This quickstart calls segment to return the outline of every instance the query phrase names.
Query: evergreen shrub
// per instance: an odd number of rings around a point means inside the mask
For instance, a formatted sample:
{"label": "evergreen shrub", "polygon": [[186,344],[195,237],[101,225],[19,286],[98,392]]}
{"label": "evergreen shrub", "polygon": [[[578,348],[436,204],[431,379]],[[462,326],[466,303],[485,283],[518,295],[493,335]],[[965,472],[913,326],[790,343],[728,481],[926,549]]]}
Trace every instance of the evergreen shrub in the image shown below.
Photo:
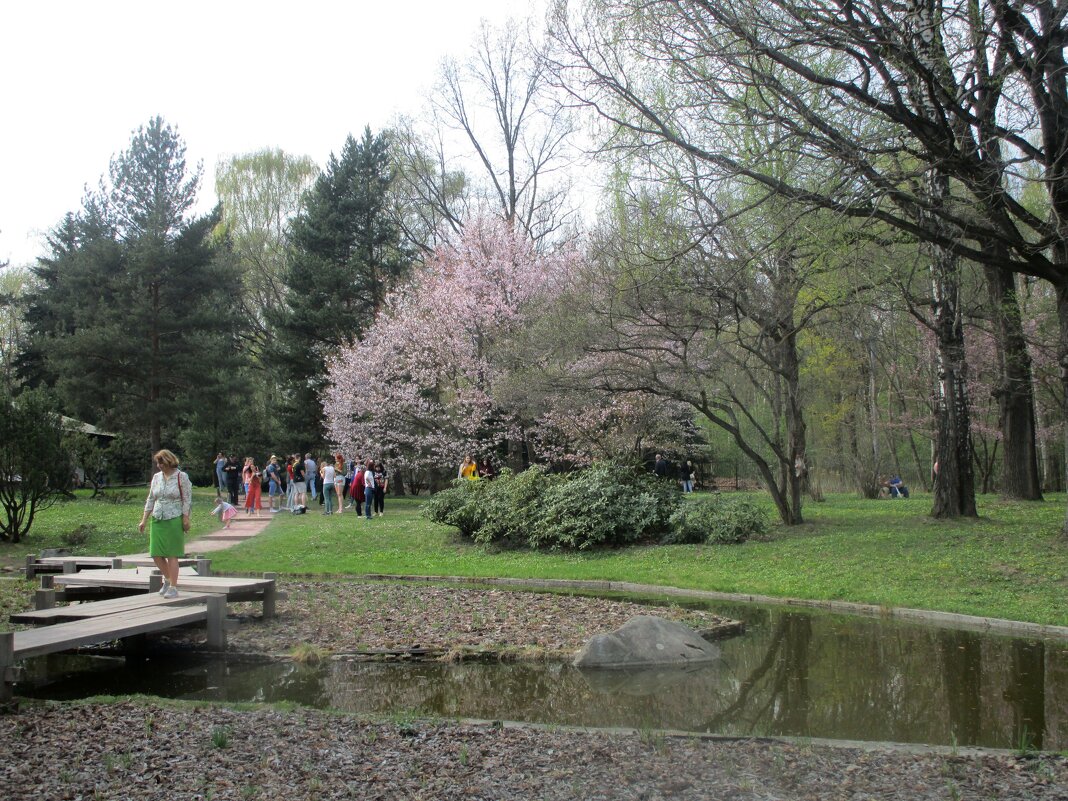
{"label": "evergreen shrub", "polygon": [[543,468],[535,467],[517,474],[505,469],[495,481],[456,481],[452,487],[434,495],[424,507],[424,514],[432,520],[459,528],[462,535],[484,544],[492,543],[543,549],[584,549],[596,546],[616,546],[659,538],[668,530],[671,515],[682,499],[672,482],[663,481],[637,468],[599,463],[581,471],[565,475],[548,474]]}
{"label": "evergreen shrub", "polygon": [[472,538],[481,526],[484,518],[484,513],[481,503],[482,497],[493,482],[463,480],[456,480],[451,487],[435,493],[423,507],[422,514],[433,521],[458,528],[463,537]]}
{"label": "evergreen shrub", "polygon": [[508,469],[502,470],[499,476],[492,481],[466,482],[482,484],[487,489],[480,497],[481,524],[473,536],[475,541],[483,544],[496,543],[512,545],[537,547],[530,539],[544,513],[545,500],[556,486],[566,483],[561,476],[551,475],[543,467],[535,466],[517,474]]}
{"label": "evergreen shrub", "polygon": [[707,497],[692,499],[680,505],[672,516],[670,530],[661,542],[665,544],[697,543],[722,544],[742,543],[753,537],[765,534],[769,528],[767,512],[747,498],[739,496],[714,495]]}
{"label": "evergreen shrub", "polygon": [[606,463],[596,463],[591,467],[570,475],[567,480],[551,486],[543,501],[541,513],[528,537],[531,548],[585,549],[596,546],[619,546],[661,537],[668,529],[670,517],[681,500],[673,482],[664,481],[637,468]]}

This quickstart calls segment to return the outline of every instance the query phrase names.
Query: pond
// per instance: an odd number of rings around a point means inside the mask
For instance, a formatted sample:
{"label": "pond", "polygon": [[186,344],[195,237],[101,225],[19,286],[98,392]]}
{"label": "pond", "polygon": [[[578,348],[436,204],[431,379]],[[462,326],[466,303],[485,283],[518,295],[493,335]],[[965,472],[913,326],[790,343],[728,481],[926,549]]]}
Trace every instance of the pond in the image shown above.
{"label": "pond", "polygon": [[184,655],[157,656],[142,664],[113,658],[56,656],[28,663],[27,678],[15,690],[31,697],[66,699],[101,694],[142,693],[172,698],[293,703],[363,713],[513,720],[553,724],[668,729],[736,735],[771,735],[1008,748],[1068,749],[1068,642],[1013,638],[882,620],[760,606],[700,604],[714,612],[746,621],[746,634],[718,642],[723,658],[701,668],[638,671],[583,671],[560,663],[390,663],[336,660],[312,667],[286,662]]}

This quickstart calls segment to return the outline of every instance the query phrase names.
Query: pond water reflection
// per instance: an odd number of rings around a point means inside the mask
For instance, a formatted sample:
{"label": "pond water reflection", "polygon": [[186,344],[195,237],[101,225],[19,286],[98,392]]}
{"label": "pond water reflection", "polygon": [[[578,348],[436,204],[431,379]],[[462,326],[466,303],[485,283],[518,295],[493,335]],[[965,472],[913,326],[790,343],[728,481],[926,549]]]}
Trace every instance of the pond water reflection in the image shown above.
{"label": "pond water reflection", "polygon": [[557,724],[678,729],[739,735],[781,735],[1016,748],[1025,743],[1050,750],[1068,749],[1068,642],[1001,637],[880,620],[763,607],[714,605],[705,608],[747,621],[746,634],[721,642],[722,660],[694,669],[632,672],[585,672],[563,664],[406,663],[394,664],[336,660],[316,667],[238,659],[162,658],[126,665],[120,660],[54,657],[31,664],[29,679],[17,688],[21,694],[53,698],[136,692],[171,697],[228,701],[283,701],[364,713],[421,713],[452,717],[515,720]]}

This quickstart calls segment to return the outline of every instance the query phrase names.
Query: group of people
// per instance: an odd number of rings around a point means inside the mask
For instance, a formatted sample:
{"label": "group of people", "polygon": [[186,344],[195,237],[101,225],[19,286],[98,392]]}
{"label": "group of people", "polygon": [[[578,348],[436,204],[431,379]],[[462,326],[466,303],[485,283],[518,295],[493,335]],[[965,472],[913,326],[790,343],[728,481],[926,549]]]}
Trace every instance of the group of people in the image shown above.
{"label": "group of people", "polygon": [[469,454],[465,456],[459,468],[457,475],[457,479],[462,479],[475,480],[480,479],[491,480],[496,477],[496,472],[489,458],[485,458],[479,463]]}
{"label": "group of people", "polygon": [[660,478],[669,479],[674,471],[684,493],[693,493],[696,481],[696,469],[691,460],[679,464],[677,470],[673,471],[671,464],[662,454],[658,453],[655,457],[653,471]]}
{"label": "group of people", "polygon": [[[355,508],[358,515],[362,509],[367,519],[384,514],[384,497],[388,487],[388,476],[382,463],[360,457],[346,461],[340,454],[324,457],[318,465],[310,453],[301,458],[299,453],[286,458],[284,466],[273,454],[262,471],[251,457],[246,457],[243,467],[234,456],[219,453],[215,461],[218,494],[213,514],[218,514],[226,528],[237,514],[238,494],[244,489],[246,514],[258,514],[261,506],[261,484],[266,477],[271,512],[305,510],[308,498],[320,498],[325,514],[340,513],[346,508]],[[181,470],[178,456],[163,448],[152,456],[157,470],[150,483],[138,530],[149,533],[149,553],[164,579],[160,594],[166,598],[178,597],[179,561],[185,553],[185,534],[189,531],[193,488],[188,475]]]}
{"label": "group of people", "polygon": [[359,456],[348,461],[340,453],[322,456],[318,461],[311,453],[287,455],[283,460],[273,454],[261,470],[253,457],[246,457],[242,466],[234,456],[220,453],[215,457],[214,466],[219,494],[216,509],[226,528],[237,513],[240,493],[244,491],[243,507],[246,515],[258,516],[263,504],[262,494],[266,483],[267,504],[270,514],[284,511],[306,513],[309,499],[319,501],[325,515],[340,514],[351,508],[370,519],[384,514],[384,501],[388,486],[388,475],[384,463]]}

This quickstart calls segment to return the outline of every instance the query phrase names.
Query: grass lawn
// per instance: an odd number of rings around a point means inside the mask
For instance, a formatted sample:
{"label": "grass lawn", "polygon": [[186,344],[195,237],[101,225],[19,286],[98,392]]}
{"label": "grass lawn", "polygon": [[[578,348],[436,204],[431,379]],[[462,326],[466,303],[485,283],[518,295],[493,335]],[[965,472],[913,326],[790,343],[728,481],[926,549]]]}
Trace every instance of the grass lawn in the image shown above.
{"label": "grass lawn", "polygon": [[[807,505],[805,526],[774,528],[767,540],[732,546],[654,546],[583,553],[537,553],[488,549],[461,540],[453,531],[421,518],[418,499],[387,500],[387,516],[368,521],[350,513],[325,518],[315,505],[306,516],[278,515],[264,534],[230,550],[212,554],[214,571],[346,574],[374,573],[617,580],[711,590],[916,607],[1068,626],[1068,542],[1057,536],[1066,511],[1063,493],[1040,503],[1008,503],[992,497],[980,498],[980,519],[944,523],[929,519],[930,499],[864,501],[848,495],[829,496],[826,503]],[[101,534],[76,551],[86,553],[145,549],[145,539],[136,533],[142,500],[139,494],[122,506],[84,500],[55,507],[42,514],[24,545],[0,545],[0,555],[19,562],[22,554],[54,546],[60,534],[82,521],[96,522]],[[193,535],[212,528],[210,494],[198,492],[193,519]]]}
{"label": "grass lawn", "polygon": [[[60,502],[37,514],[28,536],[18,544],[0,543],[0,564],[23,564],[25,555],[55,548],[65,548],[75,555],[97,555],[148,552],[148,535],[139,533],[138,529],[148,488],[129,489],[106,492],[112,502],[100,499],[89,500],[90,492],[79,490],[76,494],[77,500]],[[215,495],[209,490],[195,490],[190,536],[196,537],[218,528],[217,519],[210,515]],[[64,536],[82,524],[89,524],[95,527],[83,545],[69,546],[64,542]]]}

